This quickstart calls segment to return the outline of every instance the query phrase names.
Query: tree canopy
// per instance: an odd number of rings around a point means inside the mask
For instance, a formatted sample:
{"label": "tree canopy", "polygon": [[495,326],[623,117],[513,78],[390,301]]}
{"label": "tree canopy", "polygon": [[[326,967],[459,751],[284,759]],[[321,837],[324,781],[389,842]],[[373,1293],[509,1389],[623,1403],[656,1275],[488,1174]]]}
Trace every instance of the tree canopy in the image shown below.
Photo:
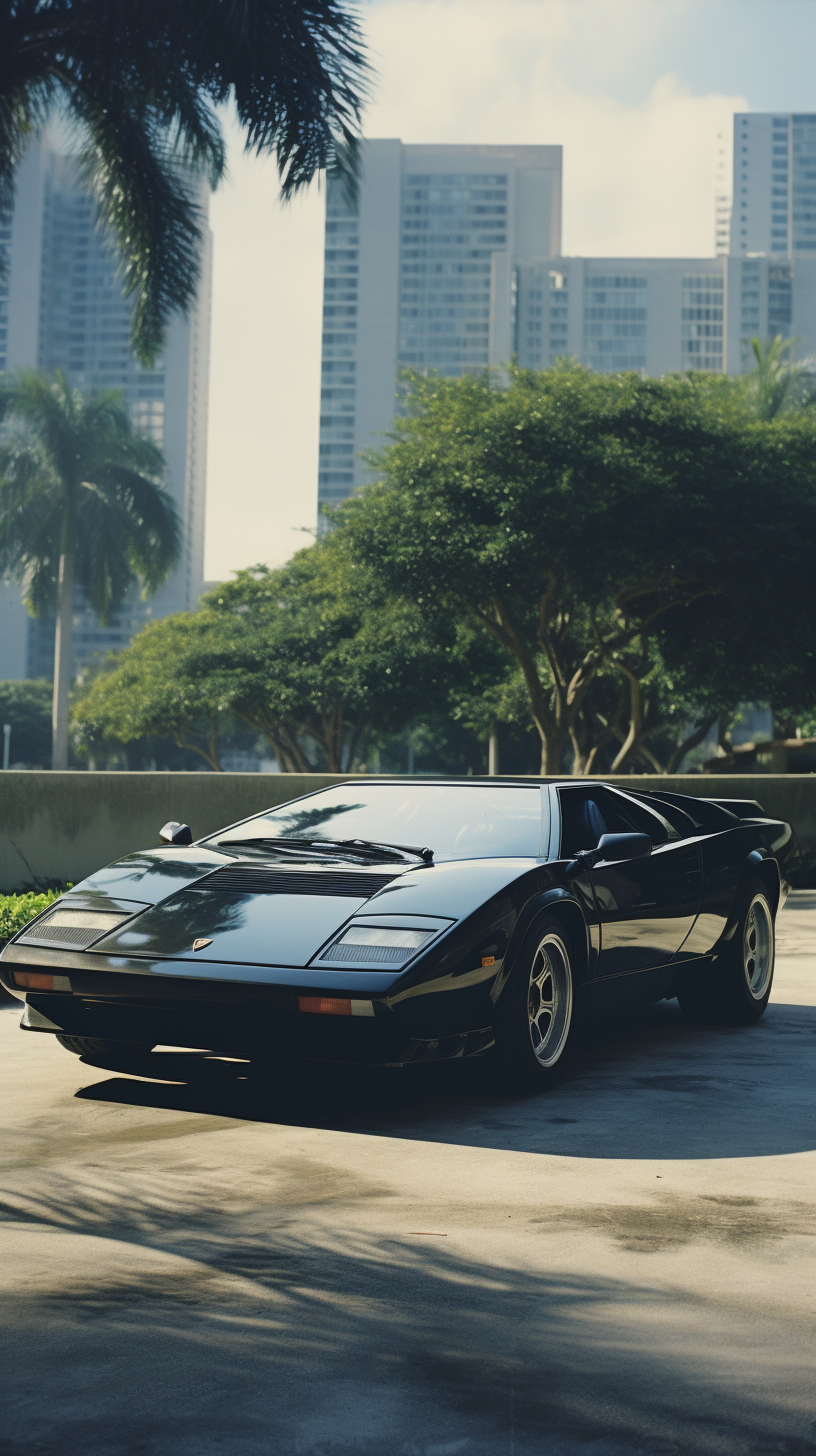
{"label": "tree canopy", "polygon": [[348,771],[389,737],[406,734],[425,753],[436,735],[446,766],[459,753],[478,763],[471,747],[499,730],[526,755],[526,735],[534,724],[543,772],[674,771],[717,723],[722,742],[740,703],[768,701],[806,715],[816,703],[813,630],[816,586],[810,558],[816,531],[816,412],[786,409],[761,419],[746,381],[701,377],[594,376],[574,365],[535,375],[514,370],[506,388],[487,378],[413,378],[390,445],[377,457],[383,479],[335,511],[333,532],[277,570],[254,566],[208,594],[197,613],[153,626],[120,655],[75,710],[82,731],[105,730],[118,739],[170,731],[218,767],[217,740],[237,721],[269,741],[283,769]]}
{"label": "tree canopy", "polygon": [[812,620],[812,573],[807,568],[816,525],[813,467],[814,425],[807,413],[767,423],[752,418],[736,396],[702,378],[642,379],[634,375],[593,375],[574,365],[539,374],[515,370],[505,390],[482,378],[411,377],[405,412],[394,424],[393,443],[373,459],[384,478],[335,513],[348,550],[383,586],[429,613],[463,615],[499,644],[523,677],[542,748],[541,772],[558,772],[569,741],[576,771],[586,771],[606,733],[609,715],[596,711],[599,680],[612,674],[625,682],[629,699],[628,730],[611,767],[624,769],[643,736],[642,683],[655,668],[655,651],[677,661],[696,651],[696,690],[716,694],[723,686],[701,659],[708,643],[715,659],[737,632],[757,645],[751,655],[731,664],[728,686],[741,697],[778,640],[778,617],[770,605],[783,599],[801,623]]}
{"label": "tree canopy", "polygon": [[148,734],[172,733],[179,746],[198,751],[215,770],[219,768],[218,741],[236,720],[266,738],[283,770],[304,772],[320,768],[348,770],[373,732],[399,731],[418,712],[440,706],[446,690],[446,645],[423,634],[422,616],[409,603],[374,590],[372,577],[346,558],[340,539],[332,536],[298,553],[286,567],[274,571],[262,565],[244,570],[206,596],[198,612],[171,617],[146,629],[98,676],[76,705],[74,719],[86,740],[105,736],[124,742]]}
{"label": "tree canopy", "polygon": [[213,652],[214,641],[220,643],[218,626],[211,613],[200,611],[169,616],[144,628],[125,651],[110,656],[80,695],[72,716],[86,748],[93,749],[97,742],[113,741],[127,743],[149,736],[172,737],[178,747],[195,753],[212,769],[220,772],[219,741],[231,727],[231,686],[218,665],[218,652]]}
{"label": "tree canopy", "polygon": [[410,602],[374,588],[373,577],[348,559],[339,540],[331,536],[298,553],[286,567],[274,572],[262,566],[243,571],[204,600],[220,617],[229,635],[236,715],[267,738],[282,766],[304,772],[322,763],[334,772],[348,768],[372,727],[386,730],[402,724],[443,689],[443,649],[422,633],[422,617]]}

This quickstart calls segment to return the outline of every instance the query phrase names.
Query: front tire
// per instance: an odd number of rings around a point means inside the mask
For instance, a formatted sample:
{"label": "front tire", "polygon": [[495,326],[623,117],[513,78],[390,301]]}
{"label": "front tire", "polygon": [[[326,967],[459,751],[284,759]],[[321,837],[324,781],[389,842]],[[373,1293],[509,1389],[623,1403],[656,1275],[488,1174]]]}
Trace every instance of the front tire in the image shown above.
{"label": "front tire", "polygon": [[574,962],[569,939],[560,921],[550,918],[539,922],[526,936],[509,980],[502,993],[495,1029],[497,1060],[502,1084],[513,1091],[542,1091],[552,1084],[561,1072],[573,1029],[575,1003]]}
{"label": "front tire", "polygon": [[775,933],[774,914],[765,888],[761,881],[755,879],[744,890],[740,898],[735,932],[711,966],[702,967],[678,990],[677,998],[682,1010],[694,1021],[714,1024],[748,1025],[756,1022],[764,1014],[772,988],[775,959]]}

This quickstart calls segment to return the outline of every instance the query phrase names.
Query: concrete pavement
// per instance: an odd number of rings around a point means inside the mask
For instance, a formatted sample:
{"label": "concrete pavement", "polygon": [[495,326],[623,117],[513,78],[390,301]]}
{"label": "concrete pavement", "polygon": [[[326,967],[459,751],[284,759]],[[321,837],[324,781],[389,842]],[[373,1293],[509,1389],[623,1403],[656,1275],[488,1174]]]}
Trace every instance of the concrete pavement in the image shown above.
{"label": "concrete pavement", "polygon": [[764,1020],[751,1030],[698,1030],[670,1002],[587,1034],[564,1083],[542,1097],[497,1096],[478,1063],[386,1074],[301,1069],[286,1089],[251,1090],[236,1064],[192,1064],[162,1053],[165,1081],[150,1081],[87,1067],[46,1036],[18,1033],[16,1007],[0,1010],[3,1059],[2,1416],[0,1456],[391,1456],[602,1456],[816,1452],[813,1394],[814,1192],[813,1040],[816,1029],[816,892],[799,892],[779,920],[780,953],[772,1002]]}

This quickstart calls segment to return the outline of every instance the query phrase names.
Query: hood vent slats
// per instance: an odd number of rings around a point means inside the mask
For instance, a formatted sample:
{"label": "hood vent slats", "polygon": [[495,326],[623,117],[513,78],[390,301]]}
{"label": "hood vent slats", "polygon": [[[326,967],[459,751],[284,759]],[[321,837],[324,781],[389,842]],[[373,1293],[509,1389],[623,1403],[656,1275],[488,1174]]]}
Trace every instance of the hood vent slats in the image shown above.
{"label": "hood vent slats", "polygon": [[398,876],[392,874],[354,871],[316,870],[281,870],[270,868],[238,865],[219,869],[189,889],[194,893],[209,892],[240,894],[276,894],[334,896],[359,899],[368,899]]}

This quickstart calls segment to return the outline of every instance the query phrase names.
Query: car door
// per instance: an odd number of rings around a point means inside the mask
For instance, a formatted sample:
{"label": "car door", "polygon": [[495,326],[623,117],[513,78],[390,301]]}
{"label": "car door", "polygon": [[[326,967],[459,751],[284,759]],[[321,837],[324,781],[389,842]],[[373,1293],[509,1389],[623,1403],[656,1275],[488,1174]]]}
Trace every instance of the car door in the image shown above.
{"label": "car door", "polygon": [[[562,789],[562,824],[572,838],[583,831],[590,841],[574,848],[593,848],[603,833],[641,832],[650,835],[653,846],[650,856],[619,862],[598,861],[591,869],[590,877],[598,908],[601,942],[597,976],[601,978],[660,968],[672,961],[691,931],[699,909],[702,879],[698,845],[694,839],[684,838],[661,815],[616,790],[601,785]],[[567,797],[572,795],[582,796],[574,801]]]}

